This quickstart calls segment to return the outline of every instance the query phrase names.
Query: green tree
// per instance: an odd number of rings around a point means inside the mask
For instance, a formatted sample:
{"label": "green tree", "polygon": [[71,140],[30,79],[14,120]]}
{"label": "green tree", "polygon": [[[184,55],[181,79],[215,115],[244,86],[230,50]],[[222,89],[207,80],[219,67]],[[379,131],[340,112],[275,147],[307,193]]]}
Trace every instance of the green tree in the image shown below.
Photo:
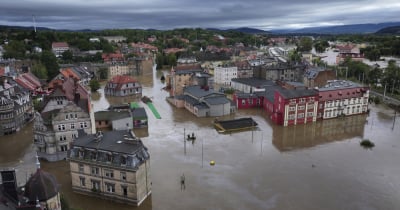
{"label": "green tree", "polygon": [[73,53],[69,50],[68,50],[62,53],[62,60],[67,61],[65,62],[69,62],[73,60]]}
{"label": "green tree", "polygon": [[175,54],[172,53],[168,55],[167,58],[168,65],[172,66],[176,66],[177,62],[177,59]]}
{"label": "green tree", "polygon": [[40,59],[42,64],[45,66],[48,72],[48,79],[52,79],[59,74],[59,67],[56,56],[50,51],[43,51]]}
{"label": "green tree", "polygon": [[23,41],[22,41],[13,40],[9,42],[9,44],[4,46],[5,51],[6,51],[3,56],[4,58],[8,58],[23,59],[25,58],[26,47]]}
{"label": "green tree", "polygon": [[98,69],[97,74],[98,72],[98,77],[99,79],[103,79],[103,80],[108,78],[108,69],[104,67],[102,67]]}
{"label": "green tree", "polygon": [[48,79],[48,75],[46,67],[41,63],[39,63],[41,62],[37,63],[32,66],[31,73],[33,74],[40,79],[48,80],[46,79]]}
{"label": "green tree", "polygon": [[100,84],[98,80],[96,80],[92,79],[89,84],[89,86],[91,90],[91,92],[95,92],[100,88]]}
{"label": "green tree", "polygon": [[311,51],[312,47],[312,39],[309,37],[302,37],[299,42],[297,47],[299,52],[307,52]]}
{"label": "green tree", "polygon": [[289,50],[288,56],[289,60],[294,62],[298,62],[301,61],[302,55],[301,57],[301,53],[300,53],[296,50],[291,50],[290,52]]}
{"label": "green tree", "polygon": [[164,64],[164,55],[162,53],[158,53],[156,56],[156,59],[157,69],[162,69],[162,68]]}

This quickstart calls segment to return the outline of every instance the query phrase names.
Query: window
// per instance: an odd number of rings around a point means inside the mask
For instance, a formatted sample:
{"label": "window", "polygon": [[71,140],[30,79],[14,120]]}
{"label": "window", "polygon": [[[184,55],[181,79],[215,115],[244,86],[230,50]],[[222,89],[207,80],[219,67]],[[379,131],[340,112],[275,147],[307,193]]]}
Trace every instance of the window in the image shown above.
{"label": "window", "polygon": [[91,170],[91,174],[94,175],[99,175],[99,168],[97,167],[92,167]]}
{"label": "window", "polygon": [[288,120],[294,120],[295,118],[295,114],[291,114],[288,116]]}
{"label": "window", "polygon": [[243,98],[242,103],[243,106],[244,104],[245,106],[246,102]]}
{"label": "window", "polygon": [[87,128],[87,122],[80,122],[80,128]]}
{"label": "window", "polygon": [[60,147],[60,151],[62,151],[63,152],[68,150],[68,146],[66,145],[61,145]]}
{"label": "window", "polygon": [[309,102],[314,102],[315,98],[314,100],[314,97],[310,97],[309,100]]}
{"label": "window", "polygon": [[314,113],[312,112],[308,112],[307,115],[307,117],[313,117]]}
{"label": "window", "polygon": [[110,193],[114,193],[115,191],[115,184],[109,183],[105,183],[106,187],[106,191]]}
{"label": "window", "polygon": [[294,106],[290,106],[289,109],[289,111],[295,111],[296,107]]}
{"label": "window", "polygon": [[121,188],[123,196],[127,197],[128,193],[127,186],[121,186]]}
{"label": "window", "polygon": [[67,114],[66,113],[65,119],[68,120],[69,119],[69,115]]}
{"label": "window", "polygon": [[114,178],[114,175],[112,170],[104,170],[105,174],[106,177],[109,178]]}
{"label": "window", "polygon": [[84,173],[84,165],[83,164],[79,164],[79,171],[80,173]]}
{"label": "window", "polygon": [[126,173],[124,172],[120,172],[121,178],[121,180],[126,181],[127,179]]}
{"label": "window", "polygon": [[70,128],[73,129],[75,129],[75,124],[73,122],[71,125],[70,123]]}
{"label": "window", "polygon": [[298,116],[298,118],[304,118],[304,113],[299,113]]}
{"label": "window", "polygon": [[305,101],[305,98],[300,98],[300,103],[305,103],[306,99]]}
{"label": "window", "polygon": [[58,124],[58,129],[59,131],[64,130],[65,130],[65,125],[63,124],[59,125]]}
{"label": "window", "polygon": [[250,105],[254,104],[253,103],[253,100],[252,99],[248,99],[249,106]]}
{"label": "window", "polygon": [[81,187],[85,187],[86,185],[85,181],[85,177],[79,177],[80,179],[80,185]]}
{"label": "window", "polygon": [[304,110],[305,108],[305,106],[298,106],[298,110]]}
{"label": "window", "polygon": [[96,190],[96,191],[100,190],[100,182],[96,180],[91,180],[92,186],[92,190]]}
{"label": "window", "polygon": [[111,162],[112,160],[112,154],[108,153],[106,156],[107,160],[107,162]]}

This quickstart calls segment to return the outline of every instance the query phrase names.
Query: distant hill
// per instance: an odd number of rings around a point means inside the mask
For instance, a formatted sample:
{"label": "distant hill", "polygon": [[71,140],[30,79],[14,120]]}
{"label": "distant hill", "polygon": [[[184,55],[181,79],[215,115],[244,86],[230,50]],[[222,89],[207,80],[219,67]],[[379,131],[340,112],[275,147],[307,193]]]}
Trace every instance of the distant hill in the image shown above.
{"label": "distant hill", "polygon": [[379,30],[379,31],[376,32],[376,34],[400,34],[400,25],[397,26],[387,27]]}
{"label": "distant hill", "polygon": [[368,24],[358,24],[334,26],[320,27],[315,27],[305,28],[293,30],[274,30],[270,32],[275,33],[286,33],[305,34],[303,33],[312,34],[310,33],[317,34],[359,34],[374,33],[384,28],[395,26],[399,26],[400,22],[386,22],[388,23]]}
{"label": "distant hill", "polygon": [[249,34],[262,34],[271,33],[268,31],[266,31],[258,29],[246,27],[242,27],[240,28],[224,29],[210,28],[206,28],[206,30],[215,31],[235,31],[244,33]]}

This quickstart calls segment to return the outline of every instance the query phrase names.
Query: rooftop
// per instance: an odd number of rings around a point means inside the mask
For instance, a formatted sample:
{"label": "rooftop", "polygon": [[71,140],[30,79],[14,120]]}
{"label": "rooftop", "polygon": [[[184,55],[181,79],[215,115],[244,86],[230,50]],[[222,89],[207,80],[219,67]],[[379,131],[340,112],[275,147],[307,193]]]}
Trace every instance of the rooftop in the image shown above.
{"label": "rooftop", "polygon": [[326,91],[342,89],[357,88],[361,88],[366,87],[357,83],[351,82],[353,81],[343,80],[330,80],[326,83],[328,84],[325,87],[319,88],[319,91]]}

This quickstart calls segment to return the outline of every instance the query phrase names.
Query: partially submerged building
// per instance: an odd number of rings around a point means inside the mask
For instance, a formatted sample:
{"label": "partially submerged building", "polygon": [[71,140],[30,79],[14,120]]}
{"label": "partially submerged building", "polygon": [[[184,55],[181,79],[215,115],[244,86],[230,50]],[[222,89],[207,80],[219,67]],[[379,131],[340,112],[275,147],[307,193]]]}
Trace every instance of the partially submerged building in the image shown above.
{"label": "partially submerged building", "polygon": [[72,180],[72,188],[74,192],[133,205],[139,206],[151,193],[150,164],[150,156],[147,149],[139,138],[135,137],[131,131],[110,131],[108,132],[98,132],[97,134],[82,136],[75,140],[69,156],[71,176]]}

